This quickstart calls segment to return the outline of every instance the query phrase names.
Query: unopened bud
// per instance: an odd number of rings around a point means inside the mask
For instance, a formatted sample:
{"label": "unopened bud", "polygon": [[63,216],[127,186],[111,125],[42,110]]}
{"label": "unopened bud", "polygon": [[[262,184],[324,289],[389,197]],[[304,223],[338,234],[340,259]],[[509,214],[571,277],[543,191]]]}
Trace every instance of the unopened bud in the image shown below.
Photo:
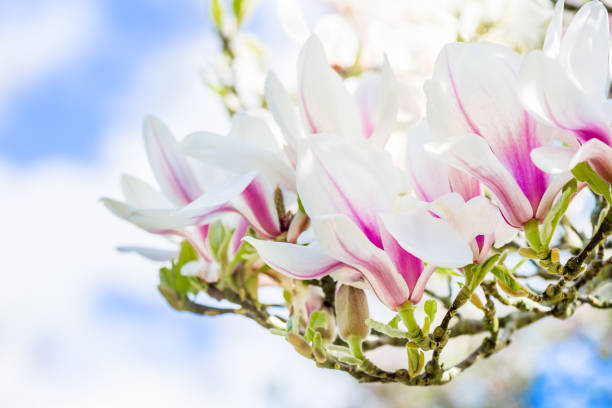
{"label": "unopened bud", "polygon": [[302,337],[295,333],[291,332],[286,336],[286,340],[291,344],[292,344],[296,351],[302,355],[307,358],[311,358],[312,349],[308,343]]}
{"label": "unopened bud", "polygon": [[287,242],[292,243],[296,243],[298,238],[308,227],[310,222],[310,218],[303,212],[298,210],[291,221],[288,229],[286,238]]}
{"label": "unopened bud", "polygon": [[552,248],[550,252],[550,258],[551,262],[556,263],[558,263],[560,260],[560,253],[558,248]]}
{"label": "unopened bud", "polygon": [[368,336],[370,330],[369,326],[365,323],[369,316],[369,310],[366,296],[363,290],[347,285],[341,285],[336,294],[335,301],[336,317],[341,338],[347,341],[350,337],[355,336],[362,339]]}
{"label": "unopened bud", "polygon": [[336,321],[333,312],[329,308],[325,307],[320,310],[325,311],[327,318],[327,328],[317,328],[316,331],[320,333],[323,339],[329,342],[333,342],[336,337]]}

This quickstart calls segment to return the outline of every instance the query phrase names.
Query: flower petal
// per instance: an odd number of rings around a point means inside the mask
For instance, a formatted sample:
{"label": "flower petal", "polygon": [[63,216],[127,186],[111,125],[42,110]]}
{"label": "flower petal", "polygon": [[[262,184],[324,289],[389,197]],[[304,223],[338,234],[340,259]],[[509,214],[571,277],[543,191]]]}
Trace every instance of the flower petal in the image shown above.
{"label": "flower petal", "polygon": [[453,166],[468,173],[479,180],[490,189],[500,203],[505,217],[511,225],[518,227],[533,218],[535,212],[527,198],[513,177],[495,156],[483,138],[472,134],[467,134],[462,136],[454,137],[442,142],[431,143],[426,146],[427,150],[439,155],[444,161]]}
{"label": "flower petal", "polygon": [[428,120],[434,136],[439,138],[466,133],[473,133],[483,137],[501,164],[511,173],[533,208],[537,206],[547,184],[547,176],[530,161],[524,159],[533,148],[549,144],[553,134],[528,115],[519,102],[516,90],[521,57],[509,48],[487,43],[458,43],[445,46],[436,62],[432,81],[426,89],[428,96],[427,108]]}
{"label": "flower petal", "polygon": [[433,273],[437,268],[436,266],[432,265],[426,265],[424,269],[419,278],[414,289],[411,294],[410,301],[414,304],[419,303],[424,293],[427,284],[430,278]]}
{"label": "flower petal", "polygon": [[260,171],[273,185],[277,185],[284,189],[295,191],[295,172],[288,164],[284,162],[279,154],[263,149],[255,144],[206,132],[197,132],[187,136],[181,143],[182,150],[187,154],[208,164],[214,165],[236,173],[243,173],[253,171]]}
{"label": "flower petal", "polygon": [[520,72],[519,95],[522,104],[533,115],[546,124],[574,132],[583,142],[594,138],[609,143],[612,139],[612,132],[608,123],[603,103],[604,99],[589,97],[571,77],[563,69],[560,63],[547,57],[540,51],[533,51],[525,59]]}
{"label": "flower petal", "polygon": [[161,192],[157,190],[147,183],[136,177],[124,174],[121,178],[120,182],[123,195],[128,203],[134,207],[139,208],[173,208],[174,204],[169,201]]}
{"label": "flower petal", "polygon": [[571,169],[570,163],[577,149],[561,146],[545,146],[532,150],[530,155],[533,162],[542,170],[552,174],[559,174]]}
{"label": "flower petal", "polygon": [[363,134],[359,112],[356,102],[346,88],[341,78],[329,65],[322,45],[319,39],[313,35],[308,40],[301,51],[298,64],[299,74],[298,80],[300,109],[304,122],[311,133],[329,133],[348,140],[354,140],[361,139]]}
{"label": "flower petal", "polygon": [[281,242],[259,240],[252,237],[245,237],[244,240],[253,246],[263,261],[273,269],[292,277],[300,279],[316,279],[329,274],[334,271],[343,267],[342,263],[326,254],[316,242],[310,244],[305,246]]}
{"label": "flower petal", "polygon": [[387,213],[380,215],[384,227],[397,241],[402,248],[417,257],[430,264],[442,267],[457,267],[464,266],[472,262],[473,255],[469,246],[462,236],[447,222],[426,213],[416,215]]}
{"label": "flower petal", "polygon": [[178,256],[179,252],[177,249],[171,250],[155,248],[148,247],[132,246],[122,246],[117,248],[118,252],[127,253],[134,252],[146,258],[151,260],[164,262],[172,259]]}
{"label": "flower petal", "polygon": [[609,90],[609,61],[608,56],[610,35],[607,9],[598,1],[592,1],[583,5],[576,14],[569,25],[561,41],[558,59],[567,72],[576,80],[589,96],[601,99],[606,98]]}
{"label": "flower petal", "polygon": [[387,59],[385,58],[380,75],[374,74],[365,74],[360,77],[360,84],[355,94],[361,115],[362,126],[365,138],[378,147],[384,147],[397,123],[397,117],[399,106],[399,86]]}
{"label": "flower petal", "polygon": [[588,161],[594,170],[603,178],[612,184],[612,148],[598,140],[590,140],[581,147],[573,158],[570,164],[572,168],[580,162]]}
{"label": "flower petal", "polygon": [[185,205],[201,195],[202,191],[192,170],[187,160],[180,151],[178,143],[166,125],[158,119],[151,116],[145,118],[143,125],[143,133],[149,162],[159,186],[166,196],[178,205]]}
{"label": "flower petal", "polygon": [[558,55],[560,49],[562,34],[563,36],[563,22],[564,0],[556,1],[552,18],[546,32],[544,43],[542,49],[547,56],[554,58]]}
{"label": "flower petal", "polygon": [[297,150],[299,143],[305,136],[298,110],[294,102],[290,98],[282,84],[273,73],[269,73],[265,83],[265,97],[267,105],[275,120],[282,132],[286,145],[287,156],[295,167],[297,160]]}
{"label": "flower petal", "polygon": [[382,303],[393,310],[407,301],[410,295],[410,290],[406,282],[397,270],[387,254],[372,243],[354,222],[349,219],[345,214],[325,216],[312,218],[313,227],[317,240],[325,252],[332,257],[360,271]]}
{"label": "flower petal", "polygon": [[312,217],[316,216],[342,213],[346,215],[362,229],[375,245],[382,247],[376,214],[380,211],[389,211],[393,200],[400,191],[400,184],[397,171],[391,163],[389,154],[380,149],[374,149],[363,141],[359,144],[333,140],[325,135],[312,136],[309,142],[301,147],[297,171],[298,192],[307,214]]}

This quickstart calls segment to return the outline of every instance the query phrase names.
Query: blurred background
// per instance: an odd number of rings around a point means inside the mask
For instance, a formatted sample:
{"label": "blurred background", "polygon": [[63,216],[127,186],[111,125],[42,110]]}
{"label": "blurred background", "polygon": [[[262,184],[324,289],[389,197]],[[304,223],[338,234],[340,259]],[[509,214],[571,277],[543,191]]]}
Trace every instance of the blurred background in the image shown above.
{"label": "blurred background", "polygon": [[[384,1],[315,0],[302,2],[263,0],[251,3],[238,34],[232,30],[235,60],[224,59],[208,0],[19,0],[0,0],[0,241],[2,292],[0,296],[0,407],[132,407],[136,406],[369,407],[441,406],[446,407],[529,406],[545,407],[612,406],[611,313],[602,311],[582,311],[568,321],[543,321],[519,333],[512,346],[473,367],[447,386],[424,389],[388,385],[362,386],[344,373],[320,370],[297,354],[282,338],[270,335],[251,321],[233,316],[205,318],[173,311],[156,291],[159,265],[134,255],[117,253],[118,244],[159,245],[161,241],[110,215],[97,200],[102,196],[119,197],[119,175],[124,172],[152,179],[143,147],[140,126],[145,113],[163,117],[179,138],[194,130],[228,131],[228,111],[258,106],[266,72],[270,67],[292,88],[300,43],[310,30],[317,32],[325,44],[332,63],[347,73],[377,68],[384,51],[405,86],[406,124],[417,120],[423,103],[421,89],[441,45],[456,39],[501,41],[522,53],[540,45],[552,12],[552,2],[542,0],[482,1]],[[576,218],[587,213],[593,199],[585,195],[571,207]]]}

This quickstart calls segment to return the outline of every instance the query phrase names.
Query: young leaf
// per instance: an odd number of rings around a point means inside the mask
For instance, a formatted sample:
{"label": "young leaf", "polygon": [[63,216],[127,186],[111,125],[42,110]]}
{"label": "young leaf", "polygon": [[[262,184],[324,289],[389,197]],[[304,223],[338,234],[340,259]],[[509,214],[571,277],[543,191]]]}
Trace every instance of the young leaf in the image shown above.
{"label": "young leaf", "polygon": [[546,216],[544,221],[542,224],[541,235],[543,248],[547,249],[551,241],[555,230],[561,218],[565,213],[569,205],[573,195],[577,192],[577,183],[575,179],[572,179],[563,187],[561,196],[556,201],[554,205]]}
{"label": "young leaf", "polygon": [[223,10],[221,5],[220,0],[211,0],[211,15],[215,26],[219,32],[222,28],[222,20]]}
{"label": "young leaf", "polygon": [[[523,296],[527,294],[526,289],[517,281],[509,270],[501,265],[496,265],[492,270],[493,275],[499,280],[499,282],[509,289],[510,294],[517,296]],[[501,284],[502,289],[504,289]]]}
{"label": "young leaf", "polygon": [[588,163],[584,162],[578,164],[572,169],[572,173],[578,181],[586,182],[594,193],[598,194],[602,196],[612,205],[612,196],[610,190],[610,184],[603,179],[592,169]]}
{"label": "young leaf", "polygon": [[312,312],[310,316],[309,328],[313,329],[314,330],[321,328],[323,328],[321,329],[327,328],[328,322],[327,315],[324,311],[318,310],[313,312]]}
{"label": "young leaf", "polygon": [[209,226],[208,237],[208,244],[212,250],[215,255],[217,255],[220,249],[224,242],[226,234],[225,228],[220,220],[217,220]]}
{"label": "young leaf", "polygon": [[424,306],[424,310],[432,323],[434,321],[437,310],[437,303],[434,299],[430,299],[425,302]]}

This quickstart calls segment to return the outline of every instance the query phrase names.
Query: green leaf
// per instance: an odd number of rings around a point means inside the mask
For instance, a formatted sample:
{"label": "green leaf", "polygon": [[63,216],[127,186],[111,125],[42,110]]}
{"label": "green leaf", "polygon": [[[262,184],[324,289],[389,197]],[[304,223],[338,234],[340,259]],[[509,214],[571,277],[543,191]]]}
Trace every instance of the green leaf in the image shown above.
{"label": "green leaf", "polygon": [[515,296],[522,296],[527,294],[527,290],[520,284],[508,269],[504,266],[500,265],[496,265],[492,270],[493,275],[497,277],[501,283],[511,290]]}
{"label": "green leaf", "polygon": [[488,272],[492,269],[498,260],[501,254],[495,254],[487,259],[486,261],[478,265],[474,265],[470,268],[465,268],[466,274],[466,282],[471,290],[475,290],[485,277]]}
{"label": "green leaf", "polygon": [[222,28],[222,21],[223,9],[220,0],[211,0],[211,4],[210,2],[211,8],[211,15],[215,26],[219,32]]}
{"label": "green leaf", "polygon": [[221,221],[222,220],[217,220],[209,226],[208,236],[207,241],[208,239],[208,244],[215,255],[217,255],[225,239],[226,233],[225,228]]}
{"label": "green leaf", "polygon": [[390,327],[396,329],[398,329],[398,325],[401,320],[401,316],[398,314],[397,314],[386,324]]}
{"label": "green leaf", "polygon": [[309,328],[316,330],[320,328],[323,329],[327,328],[328,324],[328,320],[327,315],[324,311],[318,310],[313,312],[310,314]]}
{"label": "green leaf", "polygon": [[387,336],[397,338],[409,338],[409,332],[400,330],[396,328],[391,327],[381,322],[376,321],[372,319],[367,319],[365,323],[370,327],[375,330],[387,335]]}
{"label": "green leaf", "polygon": [[306,214],[306,212],[304,208],[301,200],[298,194],[297,201],[299,210],[303,213]]}
{"label": "green leaf", "polygon": [[418,373],[418,369],[420,361],[420,354],[419,350],[410,347],[406,347],[407,351],[408,359],[409,372],[411,376],[412,376]]}
{"label": "green leaf", "polygon": [[594,193],[603,196],[612,206],[612,196],[610,190],[610,184],[599,176],[590,166],[587,162],[577,164],[572,170],[572,173],[578,181],[586,182]]}
{"label": "green leaf", "polygon": [[179,269],[187,263],[198,259],[198,255],[197,252],[190,243],[186,240],[181,242],[181,249],[177,261],[176,265]]}
{"label": "green leaf", "polygon": [[548,249],[555,230],[561,218],[565,213],[573,196],[577,190],[577,183],[575,179],[572,179],[563,187],[561,196],[558,198],[553,206],[546,216],[542,224],[541,235],[543,248]]}
{"label": "green leaf", "polygon": [[424,310],[432,323],[434,321],[437,310],[437,303],[434,299],[430,299],[425,302],[424,306]]}
{"label": "green leaf", "polygon": [[463,275],[457,272],[452,269],[446,268],[442,268],[438,267],[434,272],[444,276],[449,276],[462,277]]}
{"label": "green leaf", "polygon": [[249,10],[251,1],[247,0],[233,0],[233,8],[234,14],[236,18],[237,24],[240,25],[243,21]]}

